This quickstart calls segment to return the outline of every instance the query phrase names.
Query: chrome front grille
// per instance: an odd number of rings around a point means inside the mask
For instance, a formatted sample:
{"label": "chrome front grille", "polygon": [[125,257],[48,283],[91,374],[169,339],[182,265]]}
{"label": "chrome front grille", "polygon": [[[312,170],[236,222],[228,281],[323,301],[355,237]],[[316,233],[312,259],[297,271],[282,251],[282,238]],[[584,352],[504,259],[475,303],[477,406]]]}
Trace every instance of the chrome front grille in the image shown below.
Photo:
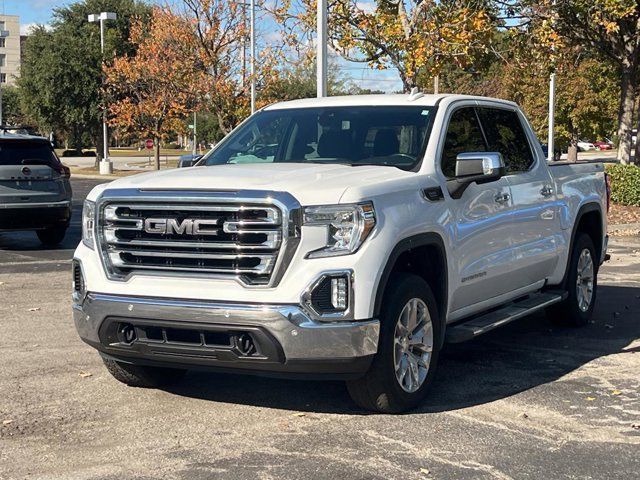
{"label": "chrome front grille", "polygon": [[103,262],[110,278],[124,280],[132,273],[149,274],[204,275],[236,278],[246,285],[269,286],[274,284],[274,275],[291,249],[298,244],[290,241],[297,236],[297,229],[292,229],[291,212],[286,206],[269,203],[272,198],[268,197],[260,202],[247,202],[237,203],[224,199],[223,203],[210,199],[206,201],[172,201],[167,203],[159,201],[113,201],[106,198],[100,205],[98,213],[98,235]]}

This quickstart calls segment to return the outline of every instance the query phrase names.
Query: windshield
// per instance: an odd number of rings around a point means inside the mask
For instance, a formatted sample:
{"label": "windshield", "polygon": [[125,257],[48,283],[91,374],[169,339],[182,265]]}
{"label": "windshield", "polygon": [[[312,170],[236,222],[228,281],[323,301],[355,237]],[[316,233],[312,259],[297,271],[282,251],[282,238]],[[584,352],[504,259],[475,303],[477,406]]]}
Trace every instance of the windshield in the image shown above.
{"label": "windshield", "polygon": [[385,165],[410,170],[418,164],[423,153],[435,112],[435,107],[398,106],[352,107],[335,107],[271,110],[259,112],[221,142],[219,146],[204,157],[202,165],[262,163],[317,163],[357,165]]}

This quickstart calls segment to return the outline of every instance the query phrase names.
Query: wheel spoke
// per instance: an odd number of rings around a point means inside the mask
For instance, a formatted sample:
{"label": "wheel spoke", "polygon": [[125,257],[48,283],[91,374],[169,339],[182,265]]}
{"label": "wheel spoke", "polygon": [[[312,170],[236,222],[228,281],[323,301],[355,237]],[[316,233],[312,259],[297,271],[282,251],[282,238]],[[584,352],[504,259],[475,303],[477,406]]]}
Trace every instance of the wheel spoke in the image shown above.
{"label": "wheel spoke", "polygon": [[413,332],[417,325],[417,303],[414,298],[408,304],[408,317],[406,327],[409,332]]}

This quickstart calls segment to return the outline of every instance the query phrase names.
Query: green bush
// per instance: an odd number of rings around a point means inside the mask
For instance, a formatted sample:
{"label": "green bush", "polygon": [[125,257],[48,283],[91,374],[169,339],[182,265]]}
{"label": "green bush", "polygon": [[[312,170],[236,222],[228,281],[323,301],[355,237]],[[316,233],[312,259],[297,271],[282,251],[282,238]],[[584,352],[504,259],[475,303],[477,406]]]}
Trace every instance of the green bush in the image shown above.
{"label": "green bush", "polygon": [[640,167],[633,165],[608,164],[605,171],[609,174],[611,181],[611,198],[614,203],[623,205],[640,206]]}

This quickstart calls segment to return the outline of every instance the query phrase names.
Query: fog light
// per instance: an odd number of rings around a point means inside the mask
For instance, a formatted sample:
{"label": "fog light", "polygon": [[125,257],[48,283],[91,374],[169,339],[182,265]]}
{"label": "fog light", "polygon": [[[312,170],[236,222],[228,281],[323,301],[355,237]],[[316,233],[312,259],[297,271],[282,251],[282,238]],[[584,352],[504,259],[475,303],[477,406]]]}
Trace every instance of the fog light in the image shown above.
{"label": "fog light", "polygon": [[326,272],[309,287],[303,295],[302,302],[314,316],[317,320],[325,320],[330,321],[350,319],[352,300],[352,273],[348,271]]}
{"label": "fog light", "polygon": [[343,277],[336,278],[331,278],[331,302],[334,308],[337,310],[343,311],[347,309],[348,303],[347,278]]}

